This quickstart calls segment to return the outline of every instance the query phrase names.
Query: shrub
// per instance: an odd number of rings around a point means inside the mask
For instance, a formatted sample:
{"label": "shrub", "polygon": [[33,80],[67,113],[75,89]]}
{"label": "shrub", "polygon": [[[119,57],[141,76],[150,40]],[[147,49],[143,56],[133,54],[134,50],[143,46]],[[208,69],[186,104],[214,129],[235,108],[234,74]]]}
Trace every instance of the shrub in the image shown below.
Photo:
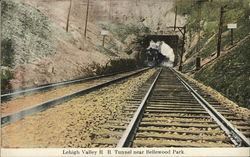
{"label": "shrub", "polygon": [[1,71],[0,78],[1,76],[1,91],[6,90],[10,90],[11,88],[10,80],[14,77],[13,76],[12,72],[8,69],[4,70],[3,68]]}
{"label": "shrub", "polygon": [[91,76],[105,74],[115,73],[117,72],[133,70],[137,69],[138,67],[137,61],[134,59],[113,59],[115,60],[111,60],[105,65],[103,65],[103,66],[98,63],[94,62],[82,70],[86,73],[87,76]]}
{"label": "shrub", "polygon": [[13,62],[14,58],[14,50],[13,46],[12,41],[11,39],[5,39],[1,41],[1,66],[9,67],[13,67],[14,66]]}

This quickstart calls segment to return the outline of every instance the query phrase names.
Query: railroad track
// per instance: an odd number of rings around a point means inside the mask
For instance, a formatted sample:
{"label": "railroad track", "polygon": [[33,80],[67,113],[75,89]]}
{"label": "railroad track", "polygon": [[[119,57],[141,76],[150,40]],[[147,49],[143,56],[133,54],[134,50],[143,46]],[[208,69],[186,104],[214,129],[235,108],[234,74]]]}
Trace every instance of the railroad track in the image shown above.
{"label": "railroad track", "polygon": [[[125,73],[127,73],[130,71],[123,71],[125,72],[120,72],[108,74],[101,75],[90,77],[77,79],[66,81],[56,83],[46,84],[38,86],[23,88],[14,90],[2,91],[1,92],[1,102],[9,101],[9,100],[26,96],[27,95],[29,95],[41,92],[56,89],[62,87],[68,86],[70,85],[82,83],[99,79],[104,78],[111,77],[117,75],[121,75]],[[131,71],[129,72],[134,72],[132,71]]]}
{"label": "railroad track", "polygon": [[97,138],[94,142],[95,146],[100,147],[249,147],[250,145],[249,140],[250,122],[245,120],[238,116],[229,109],[213,99],[205,92],[193,84],[189,83],[175,72],[173,69],[164,68],[151,77],[132,99],[127,100],[127,106],[121,111],[121,115],[112,119],[107,120],[106,124],[101,126],[106,130],[96,134]]}
{"label": "railroad track", "polygon": [[[1,108],[2,106],[2,113],[1,121],[2,127],[13,122],[17,121],[26,117],[45,110],[56,105],[63,103],[77,97],[99,89],[120,81],[124,80],[141,73],[146,71],[150,68],[145,68],[143,69],[137,70],[126,73],[118,74],[113,74],[105,75],[83,79],[66,82],[61,83],[57,84],[53,84],[46,86],[39,87],[21,90],[13,93],[9,93],[7,99],[10,97],[18,97],[18,98],[13,100],[2,103]],[[16,108],[11,107],[11,105],[15,105],[15,103],[30,103],[28,104],[17,104]],[[57,94],[57,91],[62,91],[62,90],[66,90],[63,93]],[[3,107],[9,105],[11,109],[7,109],[3,108]],[[66,85],[73,85],[74,87],[72,90],[71,87]],[[31,95],[35,93],[39,93],[41,95]],[[50,91],[50,89],[55,89],[58,88],[55,92],[55,90]],[[35,100],[38,96],[40,99],[36,101]],[[102,78],[101,81],[97,79]],[[20,95],[20,100],[18,96],[18,95]],[[59,87],[64,87],[60,89]],[[29,95],[25,97],[28,93]],[[49,90],[47,94],[47,90]],[[6,96],[8,95],[4,95],[4,97]],[[46,90],[46,92],[43,91]]]}

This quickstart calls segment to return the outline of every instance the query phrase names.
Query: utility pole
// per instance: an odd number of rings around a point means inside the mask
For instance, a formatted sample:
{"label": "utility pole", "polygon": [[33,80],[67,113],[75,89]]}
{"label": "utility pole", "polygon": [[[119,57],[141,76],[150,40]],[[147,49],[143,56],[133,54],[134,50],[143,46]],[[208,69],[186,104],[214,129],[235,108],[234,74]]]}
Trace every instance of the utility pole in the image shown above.
{"label": "utility pole", "polygon": [[219,26],[218,38],[217,43],[217,57],[221,56],[220,55],[221,47],[221,39],[223,24],[223,16],[225,12],[224,10],[226,6],[222,6],[220,9],[220,13]]}
{"label": "utility pole", "polygon": [[112,21],[112,0],[109,0],[109,20]]}
{"label": "utility pole", "polygon": [[198,37],[197,50],[198,54],[200,50],[200,40],[201,36],[200,38],[201,34],[201,0],[198,4]]}
{"label": "utility pole", "polygon": [[68,32],[69,24],[70,16],[72,5],[72,0],[70,0],[70,4],[67,18],[66,27],[66,32]]}
{"label": "utility pole", "polygon": [[109,0],[109,16],[108,17],[110,21],[111,19],[111,0]]}
{"label": "utility pole", "polygon": [[200,51],[201,47],[200,49],[201,45],[200,47],[201,32],[201,25],[202,17],[201,19],[202,11],[202,3],[209,1],[207,0],[198,0],[198,18],[197,16],[198,20],[198,26],[197,30],[198,34],[198,41],[196,49],[196,51],[198,54],[197,53],[196,64],[196,70],[199,70],[201,66],[201,62]]}
{"label": "utility pole", "polygon": [[136,6],[138,6],[138,0],[134,0],[136,1]]}
{"label": "utility pole", "polygon": [[[182,66],[183,60],[182,62],[185,49],[185,45],[186,33],[186,26],[181,27],[179,26],[170,26],[166,28],[172,28],[170,29],[175,28],[177,28],[182,35],[183,36],[182,51],[180,54],[180,58],[179,71],[182,71]],[[178,46],[177,44],[177,52],[178,50]],[[178,41],[176,43],[178,44]]]}
{"label": "utility pole", "polygon": [[198,40],[196,50],[197,54],[198,52],[196,59],[196,68],[197,70],[200,69],[201,65],[200,50],[200,43],[201,29],[201,5],[202,1],[198,1],[198,29],[197,27],[198,31],[197,29],[198,33]]}
{"label": "utility pole", "polygon": [[182,51],[180,56],[180,60],[179,71],[183,72],[182,71],[182,67],[183,59],[183,55],[185,50],[185,46],[186,32],[186,26],[183,27],[184,31],[183,34],[183,38]]}
{"label": "utility pole", "polygon": [[89,7],[89,0],[87,2],[87,9],[85,23],[85,27],[84,34],[85,40],[87,36],[87,27],[88,21]]}
{"label": "utility pole", "polygon": [[174,28],[174,32],[176,28],[177,15],[177,5],[175,8],[175,15]]}

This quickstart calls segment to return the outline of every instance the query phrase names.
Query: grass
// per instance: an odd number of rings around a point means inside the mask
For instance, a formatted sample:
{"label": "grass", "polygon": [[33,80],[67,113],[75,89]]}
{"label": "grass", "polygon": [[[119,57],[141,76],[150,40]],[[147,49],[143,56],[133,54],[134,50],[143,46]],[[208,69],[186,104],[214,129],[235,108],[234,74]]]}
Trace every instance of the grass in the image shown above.
{"label": "grass", "polygon": [[187,64],[183,65],[183,69],[182,70],[186,72],[195,70],[195,67],[196,61],[194,58],[192,61]]}
{"label": "grass", "polygon": [[[206,85],[210,86],[241,106],[250,109],[250,86],[249,88],[250,80],[250,74],[248,72],[250,68],[249,61],[250,63],[250,54],[249,56],[250,42],[249,40],[243,43],[235,49],[224,56],[216,60],[216,62],[211,65],[206,66],[199,71],[195,73],[194,77]],[[250,0],[239,1],[213,0],[213,2],[204,2],[202,5],[201,19],[202,23],[200,44],[202,49],[200,53],[202,58],[206,58],[212,55],[217,49],[217,38],[218,26],[220,11],[220,7],[227,5],[224,15],[223,35],[221,45],[222,50],[231,45],[231,36],[230,32],[227,28],[227,23],[237,23],[238,28],[234,30],[234,43],[235,43],[245,38],[250,32],[249,28],[250,24],[249,16],[250,14]],[[179,8],[179,14],[183,15],[187,15],[187,31],[191,39],[196,35],[199,22],[198,19],[198,8],[197,1],[193,0],[182,1],[180,0],[177,4]],[[183,70],[188,71],[195,69],[195,60],[193,59],[188,63],[184,63]],[[185,56],[188,58],[192,58],[197,55],[196,48],[195,48]]]}
{"label": "grass", "polygon": [[[200,44],[203,49],[201,53],[201,57],[205,58],[209,56],[216,51],[217,45],[217,35],[215,35],[218,31],[218,27],[220,12],[220,7],[227,5],[224,15],[224,23],[223,32],[228,31],[227,27],[227,23],[238,23],[238,28],[234,32],[234,41],[238,41],[246,36],[250,31],[249,27],[250,23],[249,19],[250,9],[249,5],[250,1],[249,0],[239,1],[230,1],[213,0],[213,2],[206,2],[202,3],[201,8],[201,37]],[[179,9],[179,14],[183,15],[187,15],[187,30],[189,35],[191,35],[190,38],[193,38],[196,33],[197,33],[199,25],[198,16],[198,6],[197,1],[191,0],[185,1],[179,1],[177,4]],[[222,38],[222,48],[230,45],[230,32]],[[185,55],[189,58],[196,54],[195,49]],[[212,37],[214,38],[210,42],[206,42]]]}
{"label": "grass", "polygon": [[207,66],[197,73],[195,74],[195,78],[201,81],[207,85],[210,86],[220,92],[225,96],[233,101],[237,102],[240,106],[250,109],[250,78],[250,73],[248,73],[250,68],[250,63],[249,65],[250,59],[249,51],[250,47],[250,40],[247,40],[244,44],[234,50],[225,56],[219,59],[218,60],[215,64]]}
{"label": "grass", "polygon": [[[250,29],[245,24],[241,26],[240,26],[236,29],[234,31],[234,43],[237,42],[245,37],[250,33]],[[205,44],[205,47],[203,51],[201,51],[201,57],[205,58],[210,56],[211,55],[216,51],[217,47],[217,41],[215,36],[215,39],[211,40],[206,46]],[[221,41],[222,48],[224,48],[230,45],[231,43],[231,35],[229,31],[225,36],[222,37],[222,43]]]}
{"label": "grass", "polygon": [[106,48],[101,45],[95,45],[95,46],[97,50],[98,51],[108,56],[118,57],[117,56],[117,54],[116,54],[109,49],[111,48]]}

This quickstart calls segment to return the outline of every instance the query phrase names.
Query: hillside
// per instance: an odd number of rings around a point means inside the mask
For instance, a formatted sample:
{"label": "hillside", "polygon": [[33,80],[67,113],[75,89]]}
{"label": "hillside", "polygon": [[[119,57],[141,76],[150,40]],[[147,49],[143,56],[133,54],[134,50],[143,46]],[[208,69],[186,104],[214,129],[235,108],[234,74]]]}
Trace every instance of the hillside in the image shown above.
{"label": "hillside", "polygon": [[[187,72],[202,82],[221,92],[228,98],[235,101],[239,101],[240,106],[248,107],[249,102],[246,98],[249,93],[244,90],[237,89],[243,84],[247,86],[248,74],[243,73],[249,60],[246,53],[250,31],[249,27],[250,23],[249,17],[250,11],[250,0],[227,2],[229,1],[212,0],[204,1],[201,6],[200,23],[198,14],[198,2],[194,0],[158,0],[154,1],[146,0],[135,1],[129,0],[94,0],[90,2],[89,14],[86,39],[84,35],[86,15],[87,0],[73,0],[69,16],[69,29],[67,33],[66,29],[67,17],[69,12],[70,0],[2,0],[2,19],[3,25],[1,30],[5,32],[1,41],[2,47],[1,70],[2,90],[22,88],[31,86],[63,81],[108,72],[117,71],[117,69],[136,68],[142,65],[143,61],[138,61],[141,49],[138,43],[138,36],[144,33],[166,31],[166,27],[174,25],[174,8],[177,4],[178,11],[177,22],[177,26],[181,26],[186,25],[187,29],[184,59],[183,72]],[[220,7],[226,5],[223,22],[222,35],[221,58],[216,59],[217,36],[220,11]],[[230,32],[226,27],[228,23],[237,23],[238,28],[234,30],[234,45],[230,44]],[[198,71],[195,66],[197,56],[201,57],[202,70]],[[103,37],[100,32],[104,29],[109,31],[103,47],[102,43]],[[236,68],[232,65],[236,65],[237,72],[227,73],[226,69]],[[199,22],[201,26],[200,42],[198,45],[198,30]],[[226,62],[225,58],[231,58],[230,62]],[[126,63],[132,66],[121,66]],[[238,65],[240,63],[246,63],[242,65]],[[226,85],[230,86],[228,89]],[[241,53],[241,55],[235,55]]]}
{"label": "hillside", "polygon": [[[184,56],[185,63],[184,70],[186,71],[195,70],[195,58],[199,55],[203,61],[215,55],[217,48],[217,38],[218,28],[220,16],[220,7],[225,6],[223,17],[222,37],[221,48],[222,52],[228,50],[232,47],[236,45],[239,41],[243,39],[250,33],[249,24],[250,24],[249,17],[250,11],[249,0],[241,1],[235,1],[231,2],[215,0],[211,2],[206,1],[201,4],[201,13],[200,15],[201,23],[199,22],[198,9],[198,2],[190,0],[184,2],[180,0],[178,4],[179,10],[179,14],[188,16],[187,21],[187,39],[186,52]],[[230,23],[237,23],[237,29],[234,30],[234,45],[231,45],[231,35],[230,31],[226,26]],[[199,23],[201,24],[200,42],[199,45],[197,43]]]}
{"label": "hillside", "polygon": [[[73,0],[70,12],[69,21],[69,31],[66,32],[67,17],[69,12],[70,0],[2,0],[2,18],[4,34],[2,40],[2,70],[1,74],[2,82],[2,90],[14,89],[73,79],[89,75],[88,73],[94,74],[97,67],[106,65],[109,60],[124,58],[135,58],[138,53],[138,45],[134,44],[137,39],[138,34],[151,31],[156,32],[164,29],[166,25],[173,25],[174,21],[174,15],[173,8],[175,4],[174,0],[169,1],[159,0],[154,2],[147,0],[142,0],[138,4],[137,1],[125,0],[94,0],[90,2],[89,14],[86,40],[84,36],[87,0]],[[110,34],[106,38],[104,48],[102,45],[102,37],[100,33],[103,28],[110,30]],[[177,24],[181,25],[185,23],[185,18],[178,14]]]}
{"label": "hillside", "polygon": [[2,19],[3,25],[2,27],[3,35],[1,43],[2,45],[2,57],[1,61],[2,67],[2,89],[18,88],[43,84],[62,81],[82,77],[86,74],[83,71],[86,66],[94,61],[98,63],[104,64],[108,61],[109,57],[96,51],[91,44],[82,41],[77,32],[79,30],[72,30],[72,32],[67,32],[61,27],[59,23],[43,13],[42,11],[20,1],[10,0],[2,0]]}
{"label": "hillside", "polygon": [[[249,64],[250,60],[248,52],[249,50],[249,39],[250,30],[249,28],[250,22],[249,18],[250,10],[249,0],[243,1],[235,1],[228,3],[224,1],[215,0],[211,2],[203,2],[201,6],[201,32],[200,49],[197,44],[198,16],[198,6],[196,1],[188,1],[179,3],[179,7],[182,8],[180,14],[187,14],[188,16],[187,22],[188,34],[187,44],[183,68],[184,72],[187,72],[196,79],[220,92],[225,96],[231,100],[238,103],[240,106],[249,108],[250,101],[248,98],[250,97],[249,88],[250,81],[249,83],[250,74],[246,72],[249,71]],[[221,57],[216,58],[218,26],[220,13],[220,7],[226,5],[223,21],[221,49]],[[227,23],[237,23],[237,29],[234,30],[234,44],[231,46],[231,34],[227,27]],[[201,63],[202,67],[201,70],[197,70],[195,65],[197,56],[201,56]]]}
{"label": "hillside", "polygon": [[248,40],[241,45],[230,52],[226,55],[220,58],[214,63],[201,69],[199,72],[195,73],[195,78],[219,91],[224,95],[240,105],[249,109],[250,107],[250,78],[248,72],[250,68],[249,60],[250,62],[250,56],[248,52],[250,48],[250,36]]}

